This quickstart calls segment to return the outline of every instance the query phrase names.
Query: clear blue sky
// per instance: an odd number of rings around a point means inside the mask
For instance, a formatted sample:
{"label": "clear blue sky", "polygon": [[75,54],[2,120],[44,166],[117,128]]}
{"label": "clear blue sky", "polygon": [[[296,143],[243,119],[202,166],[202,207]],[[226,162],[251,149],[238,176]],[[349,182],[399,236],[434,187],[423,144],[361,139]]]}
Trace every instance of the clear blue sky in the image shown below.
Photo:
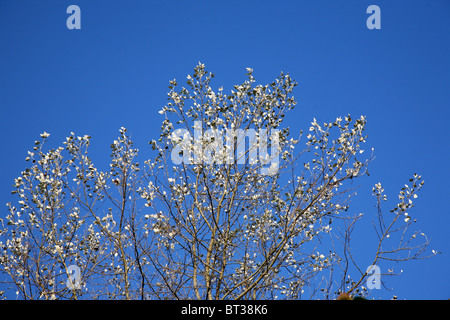
{"label": "clear blue sky", "polygon": [[[400,299],[450,299],[449,263],[450,189],[450,0],[402,1],[373,0],[329,1],[121,1],[64,0],[28,1],[0,0],[0,104],[1,112],[0,203],[9,202],[12,182],[26,166],[25,156],[41,132],[50,132],[52,143],[59,146],[71,130],[80,135],[89,134],[93,137],[91,151],[100,170],[108,165],[109,146],[121,126],[127,126],[139,148],[145,150],[149,140],[157,137],[162,118],[157,111],[165,104],[168,81],[174,78],[183,80],[199,61],[216,74],[215,85],[230,89],[231,85],[245,80],[245,67],[253,67],[257,83],[268,83],[284,70],[300,83],[295,92],[299,102],[286,121],[294,133],[308,128],[313,116],[321,123],[349,113],[354,116],[366,115],[368,122],[368,148],[375,147],[376,158],[371,167],[371,176],[362,180],[358,200],[351,209],[369,214],[374,211],[370,188],[380,180],[391,199],[395,199],[399,190],[415,172],[422,174],[425,184],[412,212],[419,221],[420,229],[431,238],[431,248],[443,252],[439,256],[402,265],[403,274],[388,282]],[[381,7],[381,30],[368,30],[366,9],[371,3]],[[81,9],[81,30],[68,30],[66,7],[76,3]],[[379,296],[390,297],[393,293],[383,289]]]}

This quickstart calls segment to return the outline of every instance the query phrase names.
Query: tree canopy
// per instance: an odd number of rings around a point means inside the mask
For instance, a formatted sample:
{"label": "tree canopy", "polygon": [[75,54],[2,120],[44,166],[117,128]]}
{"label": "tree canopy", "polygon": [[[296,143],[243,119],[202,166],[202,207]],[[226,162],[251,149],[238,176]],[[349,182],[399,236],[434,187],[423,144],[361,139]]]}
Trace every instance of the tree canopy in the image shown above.
{"label": "tree canopy", "polygon": [[[352,231],[363,216],[350,208],[356,179],[369,174],[368,167],[373,158],[373,151],[364,150],[366,118],[348,115],[320,124],[313,118],[310,127],[294,136],[283,123],[286,114],[297,105],[293,93],[297,83],[283,72],[269,85],[256,85],[252,69],[247,68],[247,80],[226,93],[222,87],[215,90],[211,87],[214,76],[200,62],[186,80],[186,87],[180,86],[176,80],[170,81],[167,103],[159,112],[163,117],[159,138],[149,141],[154,157],[141,161],[126,128],[121,128],[117,139],[112,142],[109,170],[100,171],[89,156],[90,136],[70,134],[59,148],[47,149],[50,134],[43,132],[26,158],[30,164],[15,181],[13,193],[17,196],[17,202],[8,204],[9,213],[0,223],[0,288],[6,297],[14,293],[25,299],[291,299],[311,298],[333,299],[343,292],[353,295],[369,296],[367,281],[371,276],[370,268],[358,261],[350,246]],[[387,264],[424,257],[429,242],[424,234],[412,229],[416,220],[410,211],[423,183],[421,176],[415,173],[407,185],[399,191],[398,202],[388,213],[384,208],[387,197],[380,182],[373,187],[375,213],[367,217],[373,221],[376,246],[367,249],[374,254],[370,265],[383,265],[381,276],[396,274]],[[75,280],[73,270],[79,271]]]}

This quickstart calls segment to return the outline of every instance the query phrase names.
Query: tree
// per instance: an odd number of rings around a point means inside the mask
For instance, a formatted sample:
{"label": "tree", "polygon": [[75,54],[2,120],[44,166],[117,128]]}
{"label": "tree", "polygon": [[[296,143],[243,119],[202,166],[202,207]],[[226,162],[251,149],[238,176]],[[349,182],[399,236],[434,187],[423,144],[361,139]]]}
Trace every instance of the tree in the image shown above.
{"label": "tree", "polygon": [[[17,204],[8,203],[9,213],[1,222],[0,269],[3,292],[14,292],[23,299],[83,299],[90,298],[139,299],[282,299],[315,298],[334,299],[341,293],[368,295],[365,281],[370,277],[370,270],[356,261],[349,242],[356,223],[364,215],[351,213],[350,204],[355,180],[368,173],[368,166],[373,157],[363,158],[362,146],[365,141],[365,117],[354,119],[349,115],[321,125],[314,119],[306,136],[291,138],[289,128],[282,126],[285,114],[297,104],[292,92],[297,83],[284,73],[268,85],[256,85],[252,69],[247,69],[247,80],[226,95],[221,87],[215,92],[210,85],[214,76],[200,63],[187,79],[187,88],[179,87],[176,80],[170,81],[167,105],[160,111],[164,118],[159,139],[149,141],[155,156],[139,165],[138,152],[124,127],[120,129],[118,139],[112,143],[110,169],[104,172],[97,169],[88,153],[91,136],[69,135],[61,148],[45,150],[49,135],[45,131],[26,159],[32,164],[15,180],[13,193],[18,197]],[[372,189],[376,200],[376,216],[373,220],[377,242],[370,265],[422,258],[429,242],[423,233],[410,230],[415,221],[409,213],[424,181],[416,173],[408,185],[401,189],[398,203],[391,212],[384,214],[383,203],[388,200],[380,183]],[[78,286],[74,284],[73,265],[79,268]],[[350,278],[351,270],[358,275]]]}

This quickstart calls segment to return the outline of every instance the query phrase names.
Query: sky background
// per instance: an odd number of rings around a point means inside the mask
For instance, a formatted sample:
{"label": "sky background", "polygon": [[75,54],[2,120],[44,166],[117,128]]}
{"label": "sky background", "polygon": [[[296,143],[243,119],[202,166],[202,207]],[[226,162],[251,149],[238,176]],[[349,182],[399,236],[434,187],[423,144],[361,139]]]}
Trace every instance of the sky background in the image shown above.
{"label": "sky background", "polygon": [[[388,280],[387,285],[395,290],[381,289],[374,295],[389,299],[394,293],[400,299],[450,299],[449,256],[450,139],[450,0],[414,1],[350,0],[342,1],[143,1],[60,0],[28,1],[0,0],[0,151],[0,204],[10,202],[13,181],[27,165],[25,158],[42,132],[51,132],[50,145],[59,146],[72,131],[79,135],[91,134],[91,154],[98,168],[105,171],[109,162],[109,147],[122,126],[128,128],[138,148],[145,154],[149,140],[158,137],[162,116],[157,113],[165,104],[168,81],[176,78],[181,83],[200,60],[215,75],[213,85],[229,91],[232,85],[245,81],[246,66],[253,68],[257,84],[268,84],[283,70],[300,83],[293,93],[299,101],[297,107],[289,113],[285,123],[294,133],[307,129],[314,116],[319,123],[350,114],[355,118],[365,114],[367,118],[367,150],[374,146],[376,158],[370,167],[370,177],[361,179],[357,199],[352,203],[351,210],[373,215],[375,211],[371,187],[381,181],[393,207],[396,203],[398,192],[414,173],[422,174],[425,184],[410,215],[418,219],[418,228],[431,239],[430,248],[443,253],[431,258],[399,265],[403,275]],[[369,30],[366,26],[367,6],[377,4],[381,10],[381,30]],[[75,4],[81,8],[81,30],[67,30],[67,6]],[[356,237],[355,250],[367,253],[368,265],[372,256],[364,244],[364,235],[371,228],[369,223]],[[6,214],[6,207],[1,204],[0,218]]]}

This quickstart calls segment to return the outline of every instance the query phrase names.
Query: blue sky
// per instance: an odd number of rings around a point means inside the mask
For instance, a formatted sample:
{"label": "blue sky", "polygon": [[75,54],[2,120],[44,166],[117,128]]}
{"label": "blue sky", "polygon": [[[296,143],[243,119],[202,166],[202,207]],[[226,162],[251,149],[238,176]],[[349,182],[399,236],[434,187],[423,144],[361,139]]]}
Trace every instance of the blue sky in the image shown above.
{"label": "blue sky", "polygon": [[[127,127],[139,148],[145,152],[149,140],[157,137],[162,117],[157,112],[165,104],[168,81],[174,78],[184,80],[200,60],[216,75],[214,84],[228,89],[245,80],[246,67],[252,67],[258,84],[272,81],[283,70],[300,82],[294,93],[299,102],[286,121],[293,132],[307,129],[314,116],[320,123],[346,114],[367,116],[368,128],[367,149],[374,146],[376,158],[370,167],[371,176],[361,180],[358,200],[353,203],[353,210],[370,213],[374,211],[370,188],[380,180],[391,200],[414,173],[420,173],[426,182],[413,210],[422,231],[431,238],[431,248],[443,252],[434,258],[402,264],[403,274],[388,283],[395,291],[379,292],[385,298],[395,293],[401,299],[450,299],[450,282],[448,274],[450,210],[447,201],[450,194],[449,106],[450,98],[450,0],[418,1],[384,1],[380,0],[324,1],[114,1],[61,0],[29,1],[0,0],[0,104],[1,112],[0,203],[9,202],[12,182],[26,166],[25,156],[41,132],[50,132],[52,144],[59,145],[71,131],[92,136],[91,153],[100,170],[108,165],[110,145],[121,126]],[[370,30],[366,27],[367,7],[376,3],[381,9],[381,30]],[[81,8],[81,30],[67,30],[67,6],[75,4]],[[358,250],[364,250],[362,236]]]}

